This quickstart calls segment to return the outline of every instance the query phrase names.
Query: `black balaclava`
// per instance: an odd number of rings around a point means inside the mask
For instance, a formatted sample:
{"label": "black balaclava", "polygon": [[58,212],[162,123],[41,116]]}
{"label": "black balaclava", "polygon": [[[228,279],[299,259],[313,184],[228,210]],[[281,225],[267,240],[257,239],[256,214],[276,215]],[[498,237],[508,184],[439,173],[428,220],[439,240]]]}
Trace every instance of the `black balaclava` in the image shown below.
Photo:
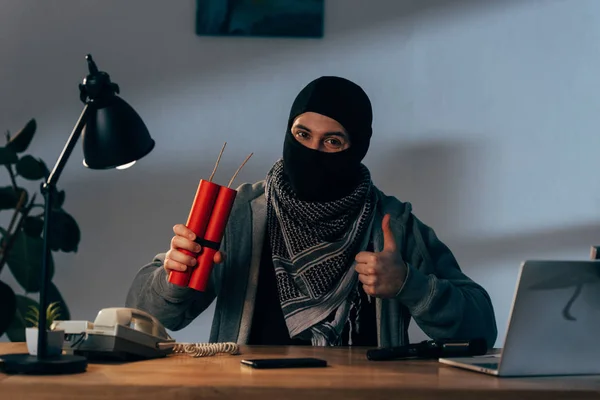
{"label": "black balaclava", "polygon": [[[291,108],[284,145],[283,158],[285,175],[300,200],[321,202],[336,200],[350,194],[359,182],[361,162],[368,150],[372,133],[372,110],[369,98],[360,86],[346,79],[332,76],[323,76],[309,83],[297,96]],[[351,146],[344,151],[331,153],[323,152],[306,147],[293,137],[291,128],[296,118],[306,112],[314,112],[332,118],[342,125],[349,134]]]}

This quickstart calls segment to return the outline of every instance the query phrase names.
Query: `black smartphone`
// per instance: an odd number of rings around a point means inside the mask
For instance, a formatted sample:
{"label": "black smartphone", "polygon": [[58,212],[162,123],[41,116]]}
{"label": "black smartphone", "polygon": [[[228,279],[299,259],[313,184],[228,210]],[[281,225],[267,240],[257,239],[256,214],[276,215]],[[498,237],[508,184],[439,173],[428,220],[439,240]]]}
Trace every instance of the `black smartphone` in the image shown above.
{"label": "black smartphone", "polygon": [[326,367],[328,363],[324,360],[315,358],[272,358],[270,359],[255,359],[241,360],[242,364],[258,369],[292,368],[303,368]]}

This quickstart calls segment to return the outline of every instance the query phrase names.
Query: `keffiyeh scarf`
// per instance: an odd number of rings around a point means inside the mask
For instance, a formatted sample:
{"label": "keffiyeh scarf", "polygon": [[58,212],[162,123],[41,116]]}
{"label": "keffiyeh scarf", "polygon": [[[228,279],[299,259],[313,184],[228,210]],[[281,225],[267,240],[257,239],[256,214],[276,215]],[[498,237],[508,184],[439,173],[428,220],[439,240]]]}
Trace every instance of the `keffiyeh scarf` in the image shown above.
{"label": "keffiyeh scarf", "polygon": [[373,186],[368,168],[361,164],[361,181],[353,192],[338,200],[327,202],[303,202],[296,197],[283,172],[283,161],[279,160],[267,175],[266,184],[267,210],[267,227],[270,240],[279,296],[285,320],[291,337],[310,340],[313,346],[331,346],[340,344],[341,336],[352,308],[360,308],[355,302],[360,299],[357,292],[358,276],[354,269],[354,258],[357,253],[366,249],[369,240],[375,205]]}

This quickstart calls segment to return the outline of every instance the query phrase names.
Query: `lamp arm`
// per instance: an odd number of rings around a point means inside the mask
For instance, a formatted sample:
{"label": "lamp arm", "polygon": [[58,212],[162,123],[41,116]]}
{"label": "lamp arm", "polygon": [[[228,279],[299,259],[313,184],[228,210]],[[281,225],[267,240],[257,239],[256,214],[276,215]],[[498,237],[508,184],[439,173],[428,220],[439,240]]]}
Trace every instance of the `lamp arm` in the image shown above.
{"label": "lamp arm", "polygon": [[38,347],[37,355],[38,359],[47,357],[47,333],[46,329],[47,319],[46,311],[49,304],[47,291],[50,285],[50,270],[48,266],[51,255],[51,251],[48,237],[51,224],[51,213],[53,206],[54,197],[56,192],[56,184],[82,132],[91,111],[90,104],[86,103],[82,112],[54,167],[44,183],[42,184],[41,191],[45,198],[44,211],[43,238],[42,271],[42,280],[40,286],[39,307],[38,336]]}
{"label": "lamp arm", "polygon": [[53,169],[50,173],[44,185],[47,186],[55,186],[77,142],[80,137],[90,112],[90,104],[86,103],[78,120],[72,132],[59,157]]}

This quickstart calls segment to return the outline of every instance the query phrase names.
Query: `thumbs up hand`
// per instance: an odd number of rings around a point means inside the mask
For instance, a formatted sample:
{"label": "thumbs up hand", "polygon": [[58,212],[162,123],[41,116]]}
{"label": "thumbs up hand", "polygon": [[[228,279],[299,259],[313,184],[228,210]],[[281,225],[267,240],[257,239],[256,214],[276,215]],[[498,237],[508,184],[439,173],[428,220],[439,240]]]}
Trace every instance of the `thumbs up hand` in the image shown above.
{"label": "thumbs up hand", "polygon": [[395,238],[390,226],[390,215],[386,214],[383,219],[382,226],[384,241],[382,252],[360,252],[355,259],[357,262],[355,269],[359,275],[359,280],[362,282],[365,293],[373,297],[390,298],[394,297],[403,286],[407,272],[407,266],[403,261],[397,249]]}

